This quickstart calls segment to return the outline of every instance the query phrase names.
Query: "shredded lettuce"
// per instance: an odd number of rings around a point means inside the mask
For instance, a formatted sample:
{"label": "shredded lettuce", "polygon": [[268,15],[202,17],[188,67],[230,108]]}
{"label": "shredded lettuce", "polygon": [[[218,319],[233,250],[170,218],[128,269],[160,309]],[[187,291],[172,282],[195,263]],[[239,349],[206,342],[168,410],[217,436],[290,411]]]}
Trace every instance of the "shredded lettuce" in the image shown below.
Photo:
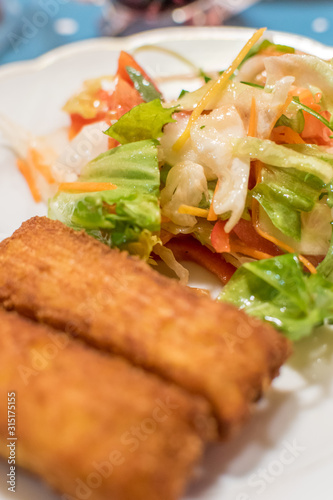
{"label": "shredded lettuce", "polygon": [[208,196],[207,180],[205,176],[204,169],[201,165],[188,160],[176,164],[170,170],[166,179],[166,184],[164,188],[161,192],[161,205],[163,215],[167,216],[170,220],[176,224],[190,227],[196,225],[196,217],[191,215],[181,214],[177,211],[182,204],[198,207],[203,197],[207,200]]}
{"label": "shredded lettuce", "polygon": [[268,140],[264,140],[252,137],[231,139],[235,155],[246,157],[259,160],[266,164],[283,168],[292,168],[315,175],[326,183],[330,182],[333,176],[333,166],[328,162],[316,155],[311,156],[307,154],[298,151],[294,148],[289,148],[283,145],[278,145],[272,141]]}
{"label": "shredded lettuce", "polygon": [[126,70],[134,85],[134,87],[138,92],[142,98],[145,102],[149,102],[156,99],[161,99],[162,95],[154,86],[151,82],[146,79],[139,71],[127,65]]}
{"label": "shredded lettuce", "polygon": [[323,95],[323,107],[332,113],[333,107],[333,66],[331,61],[327,62],[317,57],[311,55],[285,54],[280,57],[266,57],[264,61],[267,75],[266,87],[273,89],[276,81],[286,76],[293,76],[295,79],[294,85],[300,88],[304,88],[309,89],[314,92],[321,91]]}
{"label": "shredded lettuce", "polygon": [[244,264],[234,275],[219,295],[219,300],[231,303],[244,310],[249,314],[267,321],[283,332],[289,338],[295,341],[310,335],[315,327],[321,325],[327,320],[333,320],[333,284],[320,275],[308,275],[304,273],[297,257],[293,254],[287,254],[278,257]]}
{"label": "shredded lettuce", "polygon": [[176,121],[171,117],[176,108],[163,109],[160,99],[154,99],[154,100],[134,107],[130,111],[125,114],[104,133],[112,137],[122,144],[125,144],[138,141],[150,139],[158,139],[162,134],[162,129],[165,124]]}
{"label": "shredded lettuce", "polygon": [[84,228],[95,237],[112,246],[122,247],[130,242],[139,241],[143,230],[152,232],[160,230],[159,190],[160,180],[157,155],[157,141],[148,140],[121,146],[108,151],[102,154],[92,161],[84,168],[79,180],[83,182],[111,182],[118,186],[116,190],[99,192],[88,194],[75,194],[60,192],[49,201],[49,218],[56,219],[76,229]]}

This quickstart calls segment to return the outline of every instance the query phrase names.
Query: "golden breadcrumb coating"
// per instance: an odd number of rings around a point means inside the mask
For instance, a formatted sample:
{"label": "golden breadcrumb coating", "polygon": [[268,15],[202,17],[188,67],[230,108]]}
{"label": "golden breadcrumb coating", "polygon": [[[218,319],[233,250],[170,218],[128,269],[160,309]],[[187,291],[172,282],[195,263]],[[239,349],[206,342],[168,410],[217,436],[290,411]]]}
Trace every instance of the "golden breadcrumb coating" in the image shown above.
{"label": "golden breadcrumb coating", "polygon": [[191,392],[203,396],[210,402],[219,421],[221,437],[227,437],[240,427],[249,415],[252,402],[256,401],[278,372],[290,351],[290,343],[270,326],[248,316],[231,305],[219,303],[203,296],[199,296],[175,281],[160,275],[145,263],[122,252],[110,249],[83,232],[76,232],[57,221],[36,217],[24,223],[14,235],[0,244],[0,302],[6,307],[79,337],[100,348],[122,355],[131,362],[157,374]]}

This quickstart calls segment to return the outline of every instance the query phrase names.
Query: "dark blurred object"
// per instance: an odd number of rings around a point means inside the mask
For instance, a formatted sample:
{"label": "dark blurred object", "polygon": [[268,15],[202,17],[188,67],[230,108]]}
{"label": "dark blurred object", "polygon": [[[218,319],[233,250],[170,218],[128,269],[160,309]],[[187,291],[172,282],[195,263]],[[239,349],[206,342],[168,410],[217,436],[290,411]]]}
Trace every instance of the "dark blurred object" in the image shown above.
{"label": "dark blurred object", "polygon": [[204,26],[221,25],[226,17],[227,11],[223,6],[226,2],[223,0],[137,0],[109,0],[108,4],[105,10],[105,24],[103,28],[104,34],[113,36],[122,35],[129,35],[136,32],[154,28],[160,28],[178,25],[189,25]]}

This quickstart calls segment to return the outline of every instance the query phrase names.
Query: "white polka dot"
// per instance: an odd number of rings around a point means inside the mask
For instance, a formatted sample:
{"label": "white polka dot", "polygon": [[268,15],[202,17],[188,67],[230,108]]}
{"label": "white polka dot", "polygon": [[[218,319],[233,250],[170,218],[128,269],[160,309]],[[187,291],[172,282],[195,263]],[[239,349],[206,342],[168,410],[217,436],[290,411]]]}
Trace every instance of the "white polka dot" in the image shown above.
{"label": "white polka dot", "polygon": [[312,23],[312,29],[314,32],[321,33],[328,31],[330,24],[328,19],[327,18],[319,17],[315,19],[314,19]]}
{"label": "white polka dot", "polygon": [[172,17],[173,21],[177,24],[182,24],[186,22],[187,18],[185,13],[183,9],[180,8],[176,8],[172,13]]}
{"label": "white polka dot", "polygon": [[61,19],[57,19],[54,23],[54,29],[58,34],[66,36],[75,34],[79,29],[79,27],[78,23],[75,19],[67,18],[59,18]]}

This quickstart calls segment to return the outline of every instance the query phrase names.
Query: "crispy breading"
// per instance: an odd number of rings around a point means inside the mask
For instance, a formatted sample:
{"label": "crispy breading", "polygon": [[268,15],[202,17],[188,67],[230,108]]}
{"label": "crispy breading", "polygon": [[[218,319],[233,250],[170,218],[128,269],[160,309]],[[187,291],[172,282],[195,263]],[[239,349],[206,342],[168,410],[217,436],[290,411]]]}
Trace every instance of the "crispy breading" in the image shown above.
{"label": "crispy breading", "polygon": [[226,437],[233,433],[249,415],[252,402],[259,398],[264,388],[268,386],[289,354],[291,344],[270,326],[250,317],[230,305],[218,303],[197,294],[176,282],[160,275],[145,263],[116,250],[111,250],[83,232],[76,232],[55,221],[36,217],[24,223],[14,235],[0,244],[0,301],[4,306],[78,336],[99,347],[122,355],[135,364],[154,372],[188,390],[205,397],[212,405],[220,424],[220,435]]}
{"label": "crispy breading", "polygon": [[7,413],[7,395],[15,392],[16,412],[16,463],[37,474],[53,488],[65,494],[62,498],[66,500],[89,498],[96,500],[176,500],[180,496],[203,447],[202,432],[206,433],[209,416],[208,403],[130,364],[126,360],[97,350],[43,325],[0,309],[0,455],[7,459],[9,455]]}

